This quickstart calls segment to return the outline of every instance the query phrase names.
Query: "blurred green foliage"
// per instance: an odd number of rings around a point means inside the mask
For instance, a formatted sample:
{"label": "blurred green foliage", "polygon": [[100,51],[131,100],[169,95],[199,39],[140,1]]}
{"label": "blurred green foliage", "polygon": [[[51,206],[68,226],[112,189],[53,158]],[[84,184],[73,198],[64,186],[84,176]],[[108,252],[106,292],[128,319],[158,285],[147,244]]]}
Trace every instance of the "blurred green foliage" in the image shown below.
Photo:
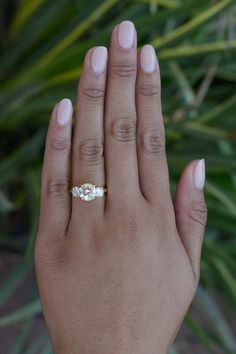
{"label": "blurred green foliage", "polygon": [[[22,264],[0,286],[0,305],[4,306],[33,264],[33,250],[39,211],[39,186],[45,136],[51,109],[60,98],[69,97],[75,103],[76,90],[84,55],[92,45],[109,45],[110,34],[114,25],[125,19],[133,20],[138,30],[138,46],[151,42],[156,49],[160,63],[162,78],[162,97],[172,195],[174,194],[179,175],[186,164],[195,158],[205,158],[207,174],[205,192],[209,213],[201,266],[201,282],[185,323],[210,354],[221,347],[222,353],[236,353],[236,342],[227,318],[227,313],[235,312],[236,298],[235,258],[236,254],[236,157],[235,153],[236,125],[235,121],[236,101],[236,0],[123,0],[89,0],[23,0],[2,2],[0,6],[1,30],[0,63],[0,245],[3,252],[8,251],[22,253]],[[23,307],[0,318],[0,327],[20,322],[24,324],[11,353],[20,353],[28,334],[30,319],[41,311],[40,303],[34,294],[31,301]],[[26,353],[36,353],[45,337],[41,337]],[[225,312],[218,306],[212,293],[220,293]],[[180,353],[178,346],[174,344],[170,353]],[[51,353],[50,343],[42,353]]]}

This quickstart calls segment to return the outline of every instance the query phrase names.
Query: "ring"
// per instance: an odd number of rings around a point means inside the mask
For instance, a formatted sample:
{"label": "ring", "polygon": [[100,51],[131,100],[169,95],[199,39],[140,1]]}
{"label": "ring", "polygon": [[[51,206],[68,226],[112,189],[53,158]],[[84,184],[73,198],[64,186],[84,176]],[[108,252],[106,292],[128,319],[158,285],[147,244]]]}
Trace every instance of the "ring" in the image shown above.
{"label": "ring", "polygon": [[99,187],[89,183],[86,183],[79,186],[73,186],[71,189],[72,196],[81,198],[82,200],[86,201],[90,201],[94,199],[99,197],[103,197],[107,190],[105,187]]}

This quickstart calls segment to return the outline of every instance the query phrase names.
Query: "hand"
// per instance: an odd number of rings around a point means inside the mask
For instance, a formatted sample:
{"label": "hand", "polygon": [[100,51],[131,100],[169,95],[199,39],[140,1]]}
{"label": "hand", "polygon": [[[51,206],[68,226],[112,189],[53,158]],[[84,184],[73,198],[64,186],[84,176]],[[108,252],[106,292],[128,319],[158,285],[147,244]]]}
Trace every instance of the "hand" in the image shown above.
{"label": "hand", "polygon": [[[160,99],[160,72],[154,49],[148,44],[137,54],[137,40],[135,28],[131,22],[125,21],[113,29],[108,59],[106,47],[96,47],[89,50],[85,57],[83,70],[79,85],[75,125],[72,140],[72,104],[67,98],[54,107],[47,135],[42,178],[40,219],[35,251],[36,273],[45,317],[55,354],[120,353],[165,354],[175,336],[194,295],[199,279],[199,263],[207,213],[202,190],[205,176],[204,160],[193,160],[184,170],[178,184],[174,204],[170,194],[168,169],[165,148],[165,138]],[[88,202],[72,196],[69,190],[71,186],[78,186],[88,181],[98,186],[107,186],[107,195]]]}

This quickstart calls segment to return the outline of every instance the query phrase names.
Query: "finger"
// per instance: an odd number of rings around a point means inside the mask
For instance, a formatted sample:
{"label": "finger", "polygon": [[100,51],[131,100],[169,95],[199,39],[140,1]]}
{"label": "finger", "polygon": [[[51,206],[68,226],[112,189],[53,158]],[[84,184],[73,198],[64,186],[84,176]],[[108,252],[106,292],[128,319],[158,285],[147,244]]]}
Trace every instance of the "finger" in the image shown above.
{"label": "finger", "polygon": [[136,66],[137,66],[136,31],[132,22],[128,21],[124,21],[113,30],[109,54],[108,73],[106,101],[105,122],[105,150],[108,193],[107,198],[109,202],[115,202],[121,198],[127,198],[128,194],[138,193],[139,189],[137,160],[136,147],[136,119],[135,96]]}
{"label": "finger", "polygon": [[150,45],[145,45],[141,50],[138,57],[138,68],[136,90],[137,124],[138,163],[139,169],[140,187],[145,198],[151,201],[159,203],[166,200],[172,203],[171,198],[169,184],[169,177],[165,146],[165,133],[161,105],[161,87],[159,66],[157,60],[154,48]]}
{"label": "finger", "polygon": [[174,203],[174,206],[176,218],[176,225],[184,246],[188,254],[196,278],[198,279],[199,275],[199,271],[201,250],[204,234],[207,217],[207,210],[205,202],[203,189],[205,180],[205,163],[203,158],[202,160],[192,161],[185,169],[182,173],[181,177],[177,186],[176,195]]}
{"label": "finger", "polygon": [[[88,51],[84,61],[84,65],[78,88],[77,111],[73,140],[72,173],[72,182],[73,186],[79,186],[87,182],[99,186],[104,186],[105,182],[105,175],[103,149],[104,136],[103,131],[104,105],[104,97],[106,77],[107,51],[106,47],[95,47]],[[78,198],[73,197],[72,202],[72,218],[76,217],[78,220],[78,214],[82,219],[84,213],[93,210],[97,212],[103,212],[104,206],[104,197],[93,200],[88,203]]]}
{"label": "finger", "polygon": [[41,182],[41,204],[39,228],[41,237],[50,238],[49,242],[54,240],[53,239],[65,235],[68,225],[70,217],[70,207],[71,199],[69,191],[70,171],[71,128],[73,110],[71,102],[69,99],[63,99],[56,106],[53,111],[47,134]]}

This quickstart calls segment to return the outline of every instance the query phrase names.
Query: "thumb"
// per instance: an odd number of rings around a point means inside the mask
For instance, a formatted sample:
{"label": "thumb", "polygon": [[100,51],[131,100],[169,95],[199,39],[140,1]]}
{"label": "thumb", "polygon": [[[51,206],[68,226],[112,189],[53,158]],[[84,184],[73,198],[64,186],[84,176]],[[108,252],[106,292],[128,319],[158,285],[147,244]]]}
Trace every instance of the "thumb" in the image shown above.
{"label": "thumb", "polygon": [[176,194],[174,202],[174,205],[177,229],[183,244],[190,260],[194,274],[197,280],[199,278],[200,258],[202,245],[207,217],[207,208],[205,202],[203,189],[205,181],[205,163],[204,158],[200,160],[195,160],[188,164],[182,173],[176,190]]}

